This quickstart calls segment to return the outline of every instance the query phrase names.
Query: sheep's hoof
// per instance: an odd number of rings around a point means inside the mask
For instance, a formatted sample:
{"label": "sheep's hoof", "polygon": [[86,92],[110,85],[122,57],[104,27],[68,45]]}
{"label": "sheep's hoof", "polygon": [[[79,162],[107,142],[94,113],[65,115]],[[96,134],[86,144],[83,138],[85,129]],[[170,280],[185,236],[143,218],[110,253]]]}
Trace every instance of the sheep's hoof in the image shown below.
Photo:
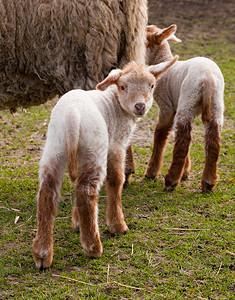
{"label": "sheep's hoof", "polygon": [[152,170],[150,169],[152,168],[148,168],[145,173],[144,175],[147,179],[151,179],[154,180],[156,177],[156,172]]}
{"label": "sheep's hoof", "polygon": [[72,230],[76,232],[79,232],[79,216],[77,207],[73,207],[72,214]]}
{"label": "sheep's hoof", "polygon": [[37,239],[35,239],[33,243],[33,254],[35,263],[37,267],[41,270],[48,268],[51,266],[53,259],[53,244],[51,243],[52,244],[48,247],[45,247],[40,245],[40,241]]}
{"label": "sheep's hoof", "polygon": [[79,226],[79,222],[75,221],[77,220],[72,219],[72,230],[75,232],[79,232],[80,230]]}
{"label": "sheep's hoof", "polygon": [[156,175],[150,175],[146,173],[144,174],[145,178],[153,180],[156,178]]}
{"label": "sheep's hoof", "polygon": [[124,223],[120,223],[111,225],[108,226],[111,233],[116,234],[123,234],[127,233],[129,229],[128,228],[125,222],[122,222]]}
{"label": "sheep's hoof", "polygon": [[205,192],[209,192],[213,190],[216,184],[217,183],[211,184],[209,183],[204,180],[201,181],[202,191]]}
{"label": "sheep's hoof", "polygon": [[127,175],[125,175],[125,180],[123,186],[123,188],[125,188],[130,185],[131,174]]}
{"label": "sheep's hoof", "polygon": [[130,184],[130,180],[133,173],[134,175],[135,171],[135,170],[129,167],[126,167],[125,170],[125,181],[123,185],[124,189],[125,188]]}
{"label": "sheep's hoof", "polygon": [[101,257],[103,250],[102,245],[99,239],[96,243],[91,246],[87,246],[84,244],[82,244],[85,254],[89,257],[92,258],[92,259]]}
{"label": "sheep's hoof", "polygon": [[178,179],[177,181],[172,181],[167,174],[165,177],[165,186],[166,190],[170,191],[174,190],[178,185],[179,183]]}
{"label": "sheep's hoof", "polygon": [[181,180],[181,181],[185,181],[188,180],[189,173],[188,172],[184,172],[182,177]]}

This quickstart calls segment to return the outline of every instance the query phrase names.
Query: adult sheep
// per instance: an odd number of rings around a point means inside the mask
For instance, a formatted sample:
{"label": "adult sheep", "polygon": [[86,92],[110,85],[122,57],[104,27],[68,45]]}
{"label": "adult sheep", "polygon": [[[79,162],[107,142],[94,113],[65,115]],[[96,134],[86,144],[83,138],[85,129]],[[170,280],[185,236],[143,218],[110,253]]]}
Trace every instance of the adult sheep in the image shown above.
{"label": "adult sheep", "polygon": [[27,107],[41,104],[57,95],[61,95],[72,89],[79,88],[88,90],[93,88],[109,73],[112,68],[121,67],[131,60],[144,64],[145,46],[145,26],[147,22],[147,0],[46,0],[0,0],[0,109],[9,109],[14,110],[19,107]]}

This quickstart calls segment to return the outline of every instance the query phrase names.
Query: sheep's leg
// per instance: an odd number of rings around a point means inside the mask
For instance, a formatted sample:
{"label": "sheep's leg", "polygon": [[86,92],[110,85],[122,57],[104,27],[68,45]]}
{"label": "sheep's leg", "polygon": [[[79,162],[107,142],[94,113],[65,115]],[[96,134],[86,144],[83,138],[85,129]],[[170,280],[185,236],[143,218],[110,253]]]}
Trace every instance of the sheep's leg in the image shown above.
{"label": "sheep's leg", "polygon": [[131,176],[135,171],[135,168],[134,153],[131,145],[129,145],[126,151],[125,169],[125,178],[124,187],[127,187],[129,185]]}
{"label": "sheep's leg", "polygon": [[158,119],[154,135],[154,145],[152,155],[148,163],[147,168],[145,173],[145,177],[152,179],[153,179],[157,176],[161,169],[163,162],[163,160],[164,148],[167,142],[167,139],[172,128],[173,124],[173,116],[170,117],[167,121],[161,118],[161,115],[159,115],[159,119]]}
{"label": "sheep's leg", "polygon": [[100,257],[102,253],[102,246],[100,241],[100,237],[98,225],[98,191],[105,177],[106,173],[106,163],[99,166],[99,161],[92,160],[92,155],[86,163],[79,166],[79,173],[76,187],[75,204],[73,209],[72,222],[73,229],[76,230],[80,229],[80,238],[81,244],[87,256],[95,258]]}
{"label": "sheep's leg", "polygon": [[184,170],[181,180],[187,180],[191,169],[191,164],[190,155],[188,152],[188,156],[187,154],[185,162]]}
{"label": "sheep's leg", "polygon": [[191,122],[187,121],[183,123],[177,120],[176,125],[175,144],[173,152],[173,157],[170,168],[168,171],[167,175],[165,177],[165,185],[166,189],[171,190],[175,189],[178,185],[183,175],[187,155],[188,155],[191,139]]}
{"label": "sheep's leg", "polygon": [[108,157],[107,176],[107,181],[106,183],[108,199],[108,203],[106,217],[108,227],[111,232],[116,234],[128,232],[128,228],[124,220],[124,215],[122,210],[122,206],[121,197],[124,178],[124,167],[125,151],[116,149],[115,151],[109,153]]}
{"label": "sheep's leg", "polygon": [[37,218],[38,222],[37,233],[35,238],[33,242],[33,253],[35,262],[37,267],[41,269],[47,268],[51,266],[53,258],[53,228],[54,218],[56,214],[58,199],[59,201],[60,189],[61,187],[64,168],[64,162],[60,161],[51,161],[50,165],[45,165],[40,168],[40,188],[38,193],[37,208]]}
{"label": "sheep's leg", "polygon": [[209,191],[213,190],[213,189],[217,183],[219,177],[217,173],[217,164],[219,156],[220,149],[221,143],[221,136],[220,138],[221,126],[216,122],[217,121],[213,119],[206,123],[205,126],[205,153],[206,159],[202,177],[201,181],[202,189],[205,191]]}

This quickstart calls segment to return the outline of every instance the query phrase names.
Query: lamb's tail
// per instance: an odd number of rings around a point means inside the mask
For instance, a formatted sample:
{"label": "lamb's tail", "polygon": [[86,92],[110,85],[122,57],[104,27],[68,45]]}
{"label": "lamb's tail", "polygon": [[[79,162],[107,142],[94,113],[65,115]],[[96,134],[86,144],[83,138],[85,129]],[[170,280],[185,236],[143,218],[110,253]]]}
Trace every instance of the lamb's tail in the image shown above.
{"label": "lamb's tail", "polygon": [[203,123],[205,122],[209,122],[211,118],[211,105],[213,96],[215,89],[215,83],[213,79],[214,78],[209,78],[209,77],[204,79],[202,91],[202,119]]}
{"label": "lamb's tail", "polygon": [[68,158],[68,170],[70,178],[72,182],[75,182],[78,176],[78,153],[79,135],[80,123],[79,116],[75,115],[73,113],[68,117],[67,118],[65,124],[66,137],[66,141]]}

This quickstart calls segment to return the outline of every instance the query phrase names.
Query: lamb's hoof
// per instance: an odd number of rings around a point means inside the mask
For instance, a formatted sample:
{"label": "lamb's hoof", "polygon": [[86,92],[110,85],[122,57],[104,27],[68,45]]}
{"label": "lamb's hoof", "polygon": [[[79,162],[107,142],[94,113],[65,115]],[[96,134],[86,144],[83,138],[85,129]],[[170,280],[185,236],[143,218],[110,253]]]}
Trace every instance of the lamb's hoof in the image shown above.
{"label": "lamb's hoof", "polygon": [[135,170],[129,167],[126,167],[125,170],[125,181],[123,185],[123,188],[125,188],[130,184],[130,180],[133,173],[134,175],[135,171]]}
{"label": "lamb's hoof", "polygon": [[40,244],[39,240],[35,239],[33,243],[33,253],[34,259],[36,266],[37,267],[41,270],[49,268],[51,266],[53,259],[53,246],[52,244],[48,247],[47,248],[39,245]]}
{"label": "lamb's hoof", "polygon": [[212,184],[209,183],[204,180],[201,181],[202,191],[204,192],[208,192],[213,191],[213,190],[215,187],[216,183]]}
{"label": "lamb's hoof", "polygon": [[178,180],[176,181],[172,181],[167,174],[165,177],[165,186],[166,190],[171,191],[172,191],[178,186],[179,182]]}
{"label": "lamb's hoof", "polygon": [[125,188],[129,186],[130,184],[131,174],[127,175],[125,175],[125,180],[123,186],[123,188]]}
{"label": "lamb's hoof", "polygon": [[156,172],[154,172],[150,169],[147,169],[144,175],[145,177],[145,178],[154,180],[156,177]]}
{"label": "lamb's hoof", "polygon": [[75,232],[79,232],[80,231],[79,228],[79,223],[77,221],[73,220],[72,221],[72,230]]}
{"label": "lamb's hoof", "polygon": [[181,181],[185,181],[188,180],[189,173],[188,175],[188,173],[184,173],[181,179]]}
{"label": "lamb's hoof", "polygon": [[96,242],[91,246],[90,245],[86,246],[85,244],[82,244],[85,254],[89,257],[92,258],[92,259],[101,257],[103,250],[102,245],[100,241],[100,240]]}
{"label": "lamb's hoof", "polygon": [[125,222],[120,223],[111,225],[108,226],[111,233],[116,234],[123,234],[127,233],[129,229],[128,228],[128,227]]}

